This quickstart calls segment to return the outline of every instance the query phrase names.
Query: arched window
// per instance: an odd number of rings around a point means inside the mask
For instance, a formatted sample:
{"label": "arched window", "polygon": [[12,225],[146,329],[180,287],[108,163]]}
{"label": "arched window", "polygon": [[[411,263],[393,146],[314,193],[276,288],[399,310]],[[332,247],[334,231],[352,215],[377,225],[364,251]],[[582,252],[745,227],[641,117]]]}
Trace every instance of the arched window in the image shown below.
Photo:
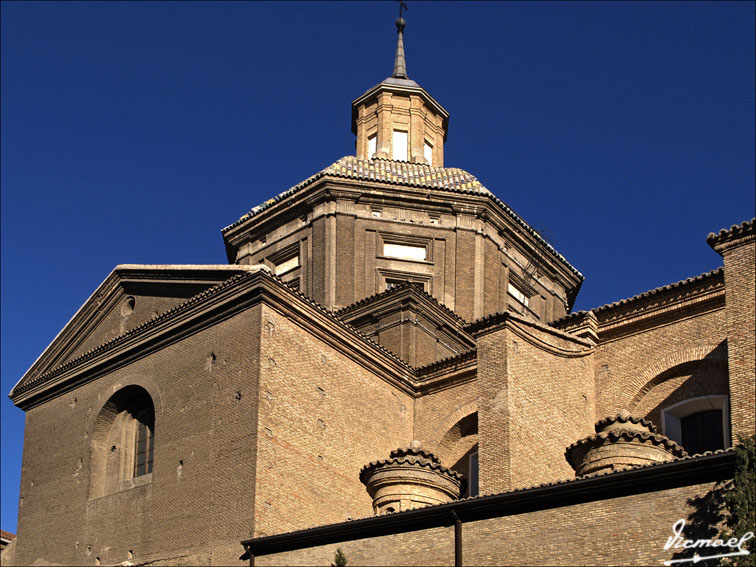
{"label": "arched window", "polygon": [[134,476],[136,477],[153,472],[152,468],[154,444],[154,411],[150,408],[142,408],[133,416],[136,423],[135,448],[135,457]]}
{"label": "arched window", "polygon": [[666,436],[682,445],[689,454],[698,454],[708,451],[712,451],[729,447],[729,417],[728,396],[719,395],[692,398],[676,404],[662,410],[663,432]]}
{"label": "arched window", "polygon": [[[478,445],[477,441],[478,427],[478,416],[476,411],[459,420],[445,436],[444,441],[452,447],[449,453],[455,461],[450,467],[462,474],[466,480],[464,492],[460,494],[462,498],[479,495]],[[464,454],[460,455],[463,450]]]}
{"label": "arched window", "polygon": [[92,436],[91,449],[90,498],[97,498],[141,485],[151,480],[155,438],[155,414],[153,402],[147,391],[138,386],[127,386],[114,394],[102,408],[97,418]]}

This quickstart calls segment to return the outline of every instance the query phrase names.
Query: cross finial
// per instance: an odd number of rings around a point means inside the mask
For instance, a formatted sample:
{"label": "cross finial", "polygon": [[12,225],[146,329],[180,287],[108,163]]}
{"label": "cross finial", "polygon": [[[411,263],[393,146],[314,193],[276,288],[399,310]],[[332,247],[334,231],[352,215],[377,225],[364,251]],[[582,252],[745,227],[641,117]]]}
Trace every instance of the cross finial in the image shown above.
{"label": "cross finial", "polygon": [[402,16],[402,9],[407,10],[408,8],[404,0],[398,0],[399,4],[399,17],[401,20]]}

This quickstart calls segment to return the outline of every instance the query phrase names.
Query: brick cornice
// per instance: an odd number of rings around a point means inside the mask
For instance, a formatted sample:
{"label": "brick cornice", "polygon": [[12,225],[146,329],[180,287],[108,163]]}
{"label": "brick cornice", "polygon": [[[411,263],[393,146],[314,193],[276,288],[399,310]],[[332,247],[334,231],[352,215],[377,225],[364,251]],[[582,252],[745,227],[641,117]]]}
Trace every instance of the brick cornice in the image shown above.
{"label": "brick cornice", "polygon": [[710,233],[707,238],[707,243],[716,251],[721,255],[728,250],[756,240],[756,218],[749,221],[745,221],[739,225],[733,225],[729,230],[725,229],[721,229],[718,233]]}
{"label": "brick cornice", "polygon": [[[537,322],[520,317],[510,312],[502,312],[487,316],[468,325],[465,329],[477,339],[489,333],[498,331],[506,328],[512,330],[522,338],[537,347],[557,355],[566,356],[584,356],[592,352],[593,346],[592,342],[574,335]],[[557,346],[547,342],[534,334],[530,329],[540,332],[545,335],[557,338],[573,343],[578,350],[572,350]]]}
{"label": "brick cornice", "polygon": [[308,332],[334,347],[357,363],[369,369],[372,373],[411,395],[415,393],[414,369],[383,348],[336,318],[323,308],[287,286],[277,278],[262,270],[237,275],[175,307],[162,315],[95,348],[74,359],[14,388],[11,398],[16,405],[26,410],[60,394],[187,337],[262,302],[308,330]]}
{"label": "brick cornice", "polygon": [[644,293],[587,311],[575,312],[549,324],[555,328],[572,333],[590,313],[594,314],[598,322],[599,343],[612,339],[619,335],[629,334],[645,328],[650,325],[661,325],[685,317],[707,311],[718,309],[724,307],[724,272],[721,267],[710,272],[648,291]]}

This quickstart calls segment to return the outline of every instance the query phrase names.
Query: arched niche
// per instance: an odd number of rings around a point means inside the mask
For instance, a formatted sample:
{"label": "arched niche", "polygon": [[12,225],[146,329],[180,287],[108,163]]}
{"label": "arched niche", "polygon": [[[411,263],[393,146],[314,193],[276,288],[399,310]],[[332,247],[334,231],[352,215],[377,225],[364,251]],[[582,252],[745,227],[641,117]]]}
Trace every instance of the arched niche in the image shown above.
{"label": "arched niche", "polygon": [[151,396],[143,387],[135,385],[129,385],[116,391],[101,408],[96,418],[90,439],[90,474],[89,499],[98,498],[150,482],[152,478],[152,473],[155,436],[155,407]]}
{"label": "arched niche", "polygon": [[478,412],[474,411],[460,419],[449,428],[438,444],[438,449],[442,462],[447,463],[449,467],[463,475],[467,481],[465,493],[460,497],[474,496],[478,494]]}

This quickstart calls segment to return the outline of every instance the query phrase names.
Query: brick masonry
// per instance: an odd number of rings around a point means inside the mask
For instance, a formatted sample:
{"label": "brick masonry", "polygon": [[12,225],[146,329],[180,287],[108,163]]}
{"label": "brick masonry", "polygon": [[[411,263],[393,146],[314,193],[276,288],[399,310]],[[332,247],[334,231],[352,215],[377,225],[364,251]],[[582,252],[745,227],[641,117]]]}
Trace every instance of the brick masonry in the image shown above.
{"label": "brick masonry", "polygon": [[[513,514],[503,510],[500,517],[462,523],[462,565],[659,565],[674,556],[675,549],[663,550],[675,521],[689,516],[694,509],[691,504],[708,493],[714,484],[706,483],[615,498]],[[255,557],[255,565],[329,565],[337,548],[342,549],[350,564],[409,565],[454,565],[454,529],[452,525],[383,536],[332,543]]]}
{"label": "brick masonry", "polygon": [[727,327],[730,375],[732,426],[733,437],[752,435],[756,427],[753,408],[756,404],[756,388],[754,368],[756,364],[756,350],[754,346],[754,336],[756,332],[756,278],[754,273],[756,269],[756,219],[734,226],[728,231],[722,230],[718,235],[709,234],[708,243],[723,256],[724,261],[727,310]]}
{"label": "brick masonry", "polygon": [[[134,311],[144,323],[79,357],[70,345],[84,344],[78,337],[111,336],[122,328],[124,289],[116,284],[102,302],[110,307],[104,317],[90,317],[88,306],[61,336],[67,347],[54,344],[28,378],[36,380],[14,391],[13,398],[27,410],[16,562],[83,564],[131,562],[161,564],[237,564],[241,540],[372,516],[372,502],[358,478],[360,467],[418,439],[446,465],[468,474],[467,454],[478,450],[480,493],[496,493],[575,477],[563,454],[566,446],[590,434],[597,419],[622,409],[659,423],[662,409],[697,396],[729,395],[732,432],[745,432],[754,415],[747,387],[753,375],[745,345],[753,344],[753,331],[739,311],[747,309],[750,280],[727,258],[747,261],[748,241],[725,257],[725,269],[596,310],[591,323],[579,313],[547,326],[531,314],[498,313],[462,327],[475,349],[420,369],[407,364],[265,272],[247,270],[206,291],[154,318],[144,318],[155,303],[137,295]],[[495,543],[466,546],[465,561],[485,564],[499,557],[525,564],[541,561],[527,546],[527,533],[547,533],[557,543],[550,553],[576,554],[581,546],[592,545],[594,564],[611,564],[623,556],[619,544],[595,537],[591,524],[627,521],[632,537],[654,542],[658,534],[641,519],[664,513],[684,514],[687,492],[669,492],[609,500],[465,525],[467,536],[493,542],[497,529],[512,535],[504,549]],[[145,388],[155,407],[155,462],[151,476],[117,482],[94,498],[93,437],[104,403],[127,385]],[[425,534],[414,532],[344,544],[345,551],[361,563],[447,563],[451,529],[441,528]],[[279,557],[280,562],[329,562],[334,550],[330,548]],[[424,299],[423,309],[438,310],[434,317],[449,317],[442,307]]]}
{"label": "brick masonry", "polygon": [[[32,409],[27,411],[18,531],[20,545],[15,559],[20,565],[44,561],[50,564],[114,564],[130,559],[135,562],[174,558],[178,564],[227,564],[239,558],[238,540],[251,536],[254,500],[260,325],[260,307],[238,315]],[[100,410],[111,394],[128,384],[143,386],[150,394],[155,406],[155,465],[149,483],[95,499],[89,499],[91,449],[89,440]]]}

